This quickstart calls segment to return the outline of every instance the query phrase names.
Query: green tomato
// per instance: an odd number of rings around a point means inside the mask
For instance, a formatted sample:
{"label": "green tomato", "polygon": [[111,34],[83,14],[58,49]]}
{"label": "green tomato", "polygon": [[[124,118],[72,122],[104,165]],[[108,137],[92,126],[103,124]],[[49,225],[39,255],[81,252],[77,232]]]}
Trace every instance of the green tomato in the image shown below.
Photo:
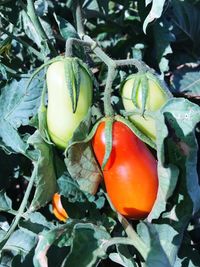
{"label": "green tomato", "polygon": [[[142,111],[143,93],[144,88],[142,86],[142,80],[146,74],[147,82],[147,86],[145,90],[147,90],[147,96],[145,106],[145,110],[151,112],[155,112],[159,110],[165,103],[170,97],[170,93],[165,91],[161,86],[155,77],[151,73],[141,74],[137,73],[132,75],[128,77],[122,87],[122,92],[121,90],[123,104],[126,111],[131,112],[137,109],[141,110],[141,114],[136,114],[129,116],[129,120],[133,122],[136,127],[155,142],[156,138],[156,131],[155,122],[154,118],[146,115],[142,115]],[[133,90],[137,90],[135,95],[135,99],[133,102],[132,98],[133,94]],[[134,87],[136,78],[139,78],[136,88]]]}
{"label": "green tomato", "polygon": [[[84,118],[87,114],[92,102],[92,81],[90,76],[86,70],[81,64],[79,67],[79,72],[80,90],[77,105],[75,112],[73,112],[72,104],[72,100],[70,96],[70,90],[68,81],[70,83],[73,91],[74,95],[76,94],[75,81],[71,77],[70,80],[68,74],[66,75],[66,60],[73,60],[70,58],[64,58],[60,60],[51,64],[48,68],[47,72],[46,77],[48,92],[47,122],[48,130],[50,136],[52,140],[59,148],[64,149],[67,147],[69,141],[72,137],[74,132]],[[74,70],[71,64],[71,70],[73,75],[78,75]],[[75,76],[69,76],[75,78]]]}

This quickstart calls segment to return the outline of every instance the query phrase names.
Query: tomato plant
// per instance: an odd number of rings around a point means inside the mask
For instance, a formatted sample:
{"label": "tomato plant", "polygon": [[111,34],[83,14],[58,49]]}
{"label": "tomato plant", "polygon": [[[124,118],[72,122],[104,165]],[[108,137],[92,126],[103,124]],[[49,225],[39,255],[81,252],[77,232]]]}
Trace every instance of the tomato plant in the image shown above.
{"label": "tomato plant", "polygon": [[[155,141],[156,139],[156,133],[155,120],[153,117],[154,112],[160,109],[169,98],[170,97],[170,93],[163,89],[157,78],[148,72],[146,73],[138,73],[130,75],[125,81],[122,87],[121,92],[124,107],[127,112],[134,112],[137,108],[141,114],[134,114],[128,117],[139,129],[149,137]],[[153,113],[152,115],[145,114],[145,111]],[[144,94],[146,94],[146,99],[144,99]],[[144,112],[142,110],[144,104]]]}
{"label": "tomato plant", "polygon": [[[156,198],[158,189],[157,163],[155,159],[143,142],[139,140],[129,128],[121,122],[115,121],[113,124],[113,139],[112,150],[108,161],[103,171],[104,180],[108,194],[114,206],[118,212],[129,218],[136,219],[145,218],[151,210]],[[97,130],[92,141],[94,152],[100,165],[102,164],[105,152],[105,122],[101,122],[97,129]]]}
{"label": "tomato plant", "polygon": [[199,106],[200,10],[199,1],[133,0],[102,1],[92,0],[61,1],[45,0],[0,0],[0,266],[68,267],[113,267],[120,266],[139,267],[143,266],[190,267],[200,266],[200,185],[199,178],[200,110]]}
{"label": "tomato plant", "polygon": [[[67,147],[68,142],[72,137],[75,130],[83,119],[86,116],[92,101],[92,83],[91,78],[86,70],[82,65],[78,65],[78,70],[74,70],[73,66],[74,60],[76,64],[76,59],[66,58],[62,58],[62,59],[51,64],[48,68],[46,76],[47,81],[48,95],[47,122],[49,134],[52,140],[59,148],[64,149]],[[77,101],[76,105],[75,110],[73,110],[73,102]],[[79,86],[79,90],[75,87]],[[66,76],[66,72],[68,73]]]}

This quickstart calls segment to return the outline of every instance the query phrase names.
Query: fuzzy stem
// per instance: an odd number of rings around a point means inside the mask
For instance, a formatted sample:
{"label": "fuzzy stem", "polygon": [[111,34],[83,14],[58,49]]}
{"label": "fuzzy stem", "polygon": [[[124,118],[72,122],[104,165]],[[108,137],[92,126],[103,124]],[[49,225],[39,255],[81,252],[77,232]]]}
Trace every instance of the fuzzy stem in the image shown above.
{"label": "fuzzy stem", "polygon": [[114,68],[118,67],[117,66],[115,63],[115,61],[106,54],[98,45],[90,36],[86,35],[83,38],[83,40],[91,45],[91,48],[93,51],[97,56],[98,57],[105,63],[108,67],[111,66]]}
{"label": "fuzzy stem", "polygon": [[81,37],[85,34],[84,30],[83,21],[82,12],[80,2],[79,0],[76,0],[76,13],[75,11],[76,22],[78,35]]}
{"label": "fuzzy stem", "polygon": [[[156,113],[155,111],[153,112],[145,110],[142,114],[142,110],[137,108],[133,109],[135,110],[127,111],[121,111],[121,114],[126,117],[128,117],[134,115],[139,115],[144,117],[147,116],[155,119],[155,115]],[[126,99],[125,97],[124,99]],[[130,100],[129,98],[128,100]]]}
{"label": "fuzzy stem", "polygon": [[126,218],[121,215],[122,214],[117,213],[117,216],[119,221],[122,225],[128,237],[134,242],[135,246],[135,247],[140,253],[144,259],[145,260],[146,260],[148,255],[149,249],[146,245],[133,228]]}
{"label": "fuzzy stem", "polygon": [[[13,210],[9,210],[5,212],[8,213],[12,215],[17,216],[18,212],[19,211]],[[21,217],[25,219],[29,219],[28,218],[25,214],[22,214]]]}
{"label": "fuzzy stem", "polygon": [[53,54],[55,57],[57,54],[57,53],[54,47],[48,38],[48,37],[42,26],[40,21],[37,15],[36,14],[33,0],[27,0],[27,8],[28,14],[37,32],[41,38],[42,40],[50,50]]}
{"label": "fuzzy stem", "polygon": [[136,67],[139,71],[144,72],[145,72],[150,69],[145,63],[136,59],[124,59],[122,60],[117,60],[115,61],[116,65],[120,67],[121,66],[128,66],[132,65]]}
{"label": "fuzzy stem", "polygon": [[73,45],[77,44],[80,45],[84,46],[91,47],[92,44],[88,42],[75,38],[70,38],[66,41],[65,50],[65,56],[67,57],[71,57],[73,54]]}
{"label": "fuzzy stem", "polygon": [[139,252],[142,256],[145,261],[146,261],[147,257],[148,257],[149,249],[147,246],[139,236],[133,228],[126,218],[119,213],[117,212],[112,203],[107,193],[104,192],[105,195],[112,209],[116,212],[117,216],[117,217],[119,221],[123,227],[129,239],[132,240],[132,243],[134,246]]}
{"label": "fuzzy stem", "polygon": [[30,195],[34,182],[36,175],[37,168],[35,167],[33,170],[32,175],[31,177],[27,188],[23,199],[17,214],[12,223],[10,228],[6,234],[0,241],[0,252],[3,247],[8,239],[15,230],[22,216],[27,205],[28,199]]}
{"label": "fuzzy stem", "polygon": [[112,117],[114,115],[114,111],[112,107],[111,101],[112,87],[113,81],[115,77],[116,73],[116,69],[113,67],[109,67],[108,70],[108,74],[107,78],[106,83],[104,94],[104,107],[105,115],[108,117]]}
{"label": "fuzzy stem", "polygon": [[140,248],[139,246],[138,248],[138,241],[137,239],[133,239],[128,237],[129,238],[115,237],[107,241],[102,245],[105,252],[106,252],[109,247],[113,245],[122,244],[127,245],[131,245],[133,246],[137,249],[144,259],[146,259],[148,255],[148,251]]}

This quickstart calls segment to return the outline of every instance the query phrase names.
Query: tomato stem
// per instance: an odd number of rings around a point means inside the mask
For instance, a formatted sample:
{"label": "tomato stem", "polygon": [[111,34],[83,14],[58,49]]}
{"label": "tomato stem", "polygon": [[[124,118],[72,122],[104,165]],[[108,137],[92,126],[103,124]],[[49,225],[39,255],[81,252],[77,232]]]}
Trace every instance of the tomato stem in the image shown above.
{"label": "tomato stem", "polygon": [[144,259],[145,260],[146,260],[149,252],[149,248],[148,247],[144,242],[139,236],[128,221],[127,219],[118,212],[117,212],[112,204],[112,203],[107,193],[104,192],[105,195],[112,209],[116,212],[119,223],[120,222],[124,229],[129,239],[130,242],[130,240],[132,241],[131,244],[137,249]]}
{"label": "tomato stem", "polygon": [[115,61],[116,65],[120,67],[121,66],[128,66],[132,65],[136,67],[139,70],[137,71],[146,72],[147,70],[151,70],[150,69],[143,61],[140,61],[136,59],[125,59],[121,60],[117,60]]}
{"label": "tomato stem", "polygon": [[14,219],[11,225],[11,226],[8,231],[5,235],[0,241],[0,252],[3,247],[8,239],[15,230],[18,224],[21,217],[23,217],[22,214],[23,214],[25,209],[27,205],[28,199],[31,192],[32,188],[33,187],[35,178],[37,174],[37,167],[35,166],[33,171],[27,188],[25,194],[18,211],[17,214]]}
{"label": "tomato stem", "polygon": [[72,57],[73,55],[73,45],[77,44],[80,45],[84,46],[91,47],[92,44],[89,42],[84,41],[76,38],[70,38],[66,41],[65,48],[65,57]]}
{"label": "tomato stem", "polygon": [[130,245],[134,246],[139,252],[145,261],[147,259],[148,255],[148,250],[144,250],[138,247],[138,240],[136,239],[132,239],[128,237],[122,238],[124,237],[115,237],[110,239],[104,243],[103,244],[103,248],[105,252],[106,252],[109,247],[115,245],[119,244]]}
{"label": "tomato stem", "polygon": [[131,111],[122,111],[120,112],[123,116],[128,117],[126,116],[139,115],[145,116],[145,115],[152,118],[156,118],[155,117],[156,112],[152,112],[150,111],[144,110],[143,114],[140,109],[135,109]]}
{"label": "tomato stem", "polygon": [[72,48],[74,44],[77,44],[90,47],[96,55],[98,57],[108,66],[108,72],[105,89],[104,94],[104,107],[105,115],[108,117],[115,115],[111,104],[112,86],[116,73],[116,68],[120,66],[133,65],[140,71],[143,72],[147,71],[149,68],[146,64],[141,61],[135,60],[137,59],[118,60],[114,60],[107,55],[90,36],[86,35],[83,35],[83,40],[75,39],[77,38],[72,38],[68,39],[66,43],[65,56],[72,56],[73,53]]}
{"label": "tomato stem", "polygon": [[110,117],[114,115],[114,111],[112,107],[111,101],[112,87],[113,82],[116,74],[116,69],[113,67],[109,67],[108,70],[108,74],[107,78],[106,83],[104,94],[104,107],[105,115],[108,117]]}
{"label": "tomato stem", "polygon": [[75,14],[77,29],[78,35],[81,37],[85,34],[84,29],[83,22],[82,11],[81,6],[79,0],[76,0],[76,9]]}
{"label": "tomato stem", "polygon": [[117,216],[119,221],[122,225],[127,235],[135,244],[136,249],[138,250],[144,259],[145,260],[146,260],[148,255],[149,249],[142,239],[139,236],[133,228],[126,218],[119,213],[117,211]]}

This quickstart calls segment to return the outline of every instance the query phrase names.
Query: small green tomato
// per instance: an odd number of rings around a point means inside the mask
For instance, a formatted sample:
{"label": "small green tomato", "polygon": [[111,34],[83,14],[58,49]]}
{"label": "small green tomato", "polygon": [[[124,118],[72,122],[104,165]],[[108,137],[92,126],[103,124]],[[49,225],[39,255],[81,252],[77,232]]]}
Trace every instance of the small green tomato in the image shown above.
{"label": "small green tomato", "polygon": [[[152,113],[152,114],[160,109],[170,97],[170,93],[163,89],[155,76],[148,72],[144,74],[137,73],[129,76],[124,83],[121,90],[122,99],[124,107],[127,112],[131,112],[135,110],[141,110],[141,114],[136,114],[129,116],[129,120],[134,123],[134,124],[138,129],[155,142],[156,138],[156,132],[155,121],[153,117],[143,114],[142,113],[144,90],[148,90],[146,92],[146,100],[144,110]],[[142,83],[146,78],[146,88]],[[135,97],[134,102],[132,98],[133,94]],[[135,81],[137,78],[137,84]],[[134,93],[133,90],[137,90]]]}

